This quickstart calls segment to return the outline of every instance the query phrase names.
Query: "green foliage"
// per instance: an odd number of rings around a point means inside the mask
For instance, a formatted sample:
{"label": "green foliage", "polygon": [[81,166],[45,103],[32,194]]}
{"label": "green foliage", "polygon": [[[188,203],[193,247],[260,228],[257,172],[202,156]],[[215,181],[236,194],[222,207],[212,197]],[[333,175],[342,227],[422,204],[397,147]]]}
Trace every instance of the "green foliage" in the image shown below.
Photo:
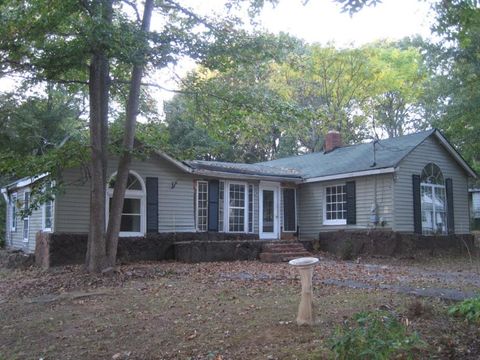
{"label": "green foliage", "polygon": [[468,299],[461,302],[460,303],[449,308],[448,313],[451,315],[464,318],[468,321],[473,323],[480,324],[480,297]]}
{"label": "green foliage", "polygon": [[415,46],[401,43],[377,43],[356,49],[338,49],[333,46],[308,45],[282,34],[277,37],[266,34],[259,35],[241,40],[262,55],[238,48],[237,56],[226,54],[214,57],[217,61],[215,69],[200,67],[184,79],[182,91],[166,104],[165,109],[170,151],[181,158],[190,158],[253,162],[309,152],[322,151],[323,136],[328,130],[336,129],[342,132],[344,143],[353,143],[371,137],[375,129],[380,129],[391,136],[397,136],[419,127],[420,100],[426,76],[419,51]]}
{"label": "green foliage", "polygon": [[405,326],[391,314],[381,311],[374,312],[361,312],[353,316],[352,320],[347,322],[341,327],[337,329],[333,338],[331,348],[335,359],[349,360],[354,359],[384,360],[394,358],[401,354],[405,358],[411,357],[414,349],[423,344],[416,333],[410,334]]}
{"label": "green foliage", "polygon": [[480,115],[478,109],[480,105],[480,59],[478,55],[480,51],[480,11],[477,1],[467,0],[439,1],[435,6],[437,23],[432,28],[442,40],[435,46],[429,46],[428,52],[432,58],[429,64],[434,74],[430,89],[432,96],[436,101],[436,115],[432,120],[433,125],[441,129],[467,160],[476,170],[480,171]]}

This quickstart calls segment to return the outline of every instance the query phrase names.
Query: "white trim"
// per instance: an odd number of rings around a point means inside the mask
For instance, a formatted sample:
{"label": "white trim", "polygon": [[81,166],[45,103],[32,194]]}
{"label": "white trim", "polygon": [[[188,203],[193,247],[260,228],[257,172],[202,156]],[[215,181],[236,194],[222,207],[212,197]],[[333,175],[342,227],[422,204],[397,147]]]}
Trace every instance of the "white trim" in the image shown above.
{"label": "white trim", "polygon": [[[17,208],[16,204],[18,199],[18,195],[17,192],[11,194],[11,200],[7,202],[9,215],[12,217],[8,219],[9,221],[9,228],[10,232],[16,232],[17,230],[18,225]],[[14,210],[14,216],[12,216],[12,205]],[[13,226],[13,220],[15,220],[15,226]]]}
{"label": "white trim", "polygon": [[[140,199],[140,232],[124,232],[120,231],[119,236],[123,237],[127,237],[144,236],[146,232],[146,187],[142,177],[135,171],[129,169],[129,173],[130,173],[137,177],[141,185],[142,190],[126,190],[125,193],[124,199]],[[113,195],[113,189],[109,188],[108,184],[113,177],[118,173],[114,172],[109,178],[107,185],[106,200],[105,198],[106,204],[105,208],[106,214],[106,226],[108,226],[109,214],[109,200]]]}
{"label": "white trim", "polygon": [[194,172],[192,168],[190,166],[186,165],[182,162],[179,161],[175,159],[163,152],[156,149],[155,154],[159,156],[163,159],[169,162],[178,168],[188,173],[192,173]]}
{"label": "white trim", "polygon": [[[327,209],[326,211],[327,203],[327,196],[326,192],[327,188],[332,187],[342,186],[346,187],[346,183],[342,182],[338,183],[336,183],[328,185],[329,186],[324,186],[323,193],[323,219],[322,225],[328,225],[326,226],[337,225],[344,225],[348,224],[346,219],[341,219],[327,220],[326,217]],[[345,200],[345,204],[346,206],[346,202]]]}
{"label": "white trim", "polygon": [[[195,218],[196,222],[196,231],[199,232],[207,232],[208,230],[208,225],[209,221],[208,214],[208,209],[209,203],[208,198],[209,182],[205,180],[197,180],[196,183],[196,205],[195,210],[196,214]],[[206,184],[207,203],[207,207],[206,208],[207,212],[206,221],[207,219],[206,225],[206,229],[202,231],[199,227],[199,184],[202,183]]]}
{"label": "white trim", "polygon": [[7,190],[6,188],[3,188],[0,190],[3,196],[6,203],[10,202],[9,201]]}
{"label": "white trim", "polygon": [[302,178],[300,175],[297,177],[268,176],[264,175],[244,174],[209,170],[201,169],[194,169],[192,173],[202,176],[208,176],[229,179],[238,180],[236,179],[245,180],[263,180],[275,182],[282,181],[300,183],[302,182]]}
{"label": "white trim", "polygon": [[[225,181],[225,185],[224,187],[225,191],[224,198],[224,205],[227,205],[224,208],[224,232],[231,233],[248,233],[248,183],[246,182],[229,181]],[[230,231],[229,214],[230,216],[230,185],[236,185],[244,185],[244,231]]]}
{"label": "white trim", "polygon": [[[27,216],[21,219],[23,223],[22,226],[22,239],[24,243],[28,244],[29,240],[30,228],[30,216]],[[25,211],[25,205],[26,201],[25,200],[27,193],[28,195],[28,205],[30,206],[31,201],[31,197],[30,188],[23,193],[23,199],[24,203],[23,207]],[[26,235],[27,235],[25,238],[25,222],[27,225],[26,230],[27,228]]]}
{"label": "white trim", "polygon": [[[297,206],[297,189],[293,187],[281,187],[280,191],[282,199],[281,204],[283,203],[284,207],[282,210],[283,216],[282,220],[283,230],[284,233],[295,233],[297,230],[298,224],[298,220],[297,213],[298,215]],[[285,201],[284,197],[283,192],[286,189],[293,189],[294,191],[294,195],[295,215],[295,230],[285,230]]]}
{"label": "white trim", "polygon": [[[248,202],[247,206],[248,216],[248,225],[250,225],[250,221],[252,223],[252,227],[251,232],[249,226],[248,226],[247,232],[250,233],[254,233],[255,227],[254,217],[255,211],[255,188],[254,184],[249,184],[247,185],[248,189]],[[250,193],[250,189],[251,187],[252,201],[252,215],[250,219],[250,199],[249,197]]]}
{"label": "white trim", "polygon": [[1,190],[2,193],[6,193],[8,190],[12,190],[21,188],[30,185],[38,180],[43,178],[49,175],[49,173],[45,173],[38,175],[27,178],[23,178],[11,183],[7,185],[3,188]]}
{"label": "white trim", "polygon": [[45,232],[51,232],[53,231],[54,211],[54,200],[50,200],[51,202],[51,227],[47,228],[45,224],[46,224],[46,214],[45,216],[46,208],[46,202],[42,204],[42,231]]}
{"label": "white trim", "polygon": [[306,179],[302,182],[307,183],[325,181],[341,179],[353,177],[358,177],[362,176],[375,175],[379,174],[392,173],[396,171],[396,168],[392,167],[387,168],[354,172],[339,174],[324,176],[317,177]]}
{"label": "white trim", "polygon": [[[279,183],[265,182],[260,182],[259,187],[259,235],[260,239],[279,239],[280,235],[280,216],[279,218],[280,210],[280,206],[279,195],[280,185]],[[273,232],[267,232],[269,233],[263,231],[263,190],[268,190],[273,191],[274,197],[274,217]]]}
{"label": "white trim", "polygon": [[434,133],[437,138],[447,150],[450,154],[466,171],[472,177],[476,179],[478,178],[478,176],[472,169],[463,159],[456,150],[452,146],[444,136],[437,130],[435,130]]}

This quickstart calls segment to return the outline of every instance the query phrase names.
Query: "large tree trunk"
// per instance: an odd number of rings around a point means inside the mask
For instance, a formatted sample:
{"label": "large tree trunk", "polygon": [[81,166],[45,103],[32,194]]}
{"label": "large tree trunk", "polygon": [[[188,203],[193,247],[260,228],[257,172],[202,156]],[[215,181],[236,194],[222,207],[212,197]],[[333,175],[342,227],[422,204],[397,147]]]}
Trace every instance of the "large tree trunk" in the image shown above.
{"label": "large tree trunk", "polygon": [[[145,38],[145,48],[141,49],[142,53],[137,63],[133,66],[126,112],[126,119],[124,131],[122,154],[119,160],[118,169],[115,182],[114,189],[109,217],[106,240],[108,262],[109,266],[114,266],[116,262],[117,251],[123,205],[134,144],[136,123],[137,116],[139,108],[141,81],[145,64],[145,50],[148,45]],[[153,0],[146,0],[145,5],[141,29],[145,35],[149,31],[151,18],[153,9]]]}
{"label": "large tree trunk", "polygon": [[[106,253],[105,222],[106,176],[108,153],[108,114],[109,92],[109,62],[103,45],[94,46],[90,67],[89,84],[90,110],[90,121],[89,125],[90,133],[91,158],[90,171],[90,221],[85,268],[90,272],[98,272],[102,270],[108,265]],[[112,22],[112,0],[102,0],[101,5],[102,21],[108,25]]]}

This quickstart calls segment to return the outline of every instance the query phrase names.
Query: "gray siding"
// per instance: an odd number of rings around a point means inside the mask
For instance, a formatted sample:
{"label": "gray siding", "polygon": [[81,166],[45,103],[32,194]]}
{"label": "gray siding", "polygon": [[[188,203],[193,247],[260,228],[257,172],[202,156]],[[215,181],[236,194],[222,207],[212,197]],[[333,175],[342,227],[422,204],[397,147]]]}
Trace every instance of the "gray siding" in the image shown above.
{"label": "gray siding", "polygon": [[413,151],[399,164],[399,168],[397,172],[394,187],[394,208],[395,218],[394,231],[413,233],[413,207],[412,174],[420,175],[425,165],[432,162],[439,166],[445,178],[451,178],[453,183],[455,233],[460,234],[464,234],[469,232],[468,198],[467,175],[439,142],[433,137],[429,137]]}
{"label": "gray siding", "polygon": [[[193,206],[194,196],[194,185],[193,178],[162,159],[139,160],[134,160],[130,169],[139,174],[144,181],[148,177],[158,177],[159,181],[159,232],[186,232],[195,231]],[[63,178],[65,186],[65,192],[56,198],[56,219],[55,232],[76,232],[83,233],[88,232],[89,216],[89,202],[90,194],[89,185],[80,169],[72,169],[64,171]],[[110,159],[107,173],[109,177],[116,171],[117,159]]]}
{"label": "gray siding", "polygon": [[[29,217],[28,236],[28,240],[24,240],[23,234],[24,232],[24,220],[19,216],[18,211],[22,209],[17,209],[17,221],[15,230],[11,229],[11,204],[7,204],[7,212],[6,243],[8,247],[25,250],[24,251],[32,254],[35,250],[35,237],[37,232],[42,230],[43,220],[43,207],[33,211]],[[26,191],[30,191],[29,188],[23,188],[16,191],[18,205],[23,207],[24,199],[24,195]]]}
{"label": "gray siding", "polygon": [[318,234],[323,231],[329,231],[341,229],[349,229],[368,228],[372,226],[370,219],[372,205],[375,197],[375,177],[376,179],[376,190],[378,210],[378,216],[382,218],[385,222],[384,228],[391,228],[393,221],[393,177],[391,174],[367,176],[354,178],[349,178],[348,181],[354,180],[356,184],[356,225],[323,225],[323,212],[325,191],[325,187],[337,184],[345,184],[346,179],[341,179],[334,181],[310,183],[303,184],[297,189],[298,219],[298,224],[300,228],[300,240],[309,240],[318,238]]}

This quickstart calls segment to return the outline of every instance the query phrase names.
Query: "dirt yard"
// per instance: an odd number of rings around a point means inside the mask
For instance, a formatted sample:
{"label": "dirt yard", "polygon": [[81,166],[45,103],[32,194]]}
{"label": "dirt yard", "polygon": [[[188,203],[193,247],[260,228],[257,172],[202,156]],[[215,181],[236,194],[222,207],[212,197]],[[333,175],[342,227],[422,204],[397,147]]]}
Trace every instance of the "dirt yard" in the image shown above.
{"label": "dirt yard", "polygon": [[480,332],[477,327],[447,316],[447,309],[454,299],[466,297],[479,291],[480,279],[476,264],[463,259],[439,259],[429,262],[398,261],[373,259],[345,262],[324,258],[316,269],[314,280],[318,324],[312,328],[296,326],[295,319],[299,299],[300,285],[296,270],[285,264],[264,264],[257,262],[186,264],[170,262],[137,264],[120,267],[118,272],[107,276],[94,276],[83,273],[80,267],[64,267],[45,272],[36,269],[8,271],[0,269],[0,359],[283,359],[321,359],[329,356],[329,337],[342,322],[358,311],[384,309],[393,312],[424,340],[427,346],[419,352],[419,358],[467,358],[476,359],[480,357]]}

